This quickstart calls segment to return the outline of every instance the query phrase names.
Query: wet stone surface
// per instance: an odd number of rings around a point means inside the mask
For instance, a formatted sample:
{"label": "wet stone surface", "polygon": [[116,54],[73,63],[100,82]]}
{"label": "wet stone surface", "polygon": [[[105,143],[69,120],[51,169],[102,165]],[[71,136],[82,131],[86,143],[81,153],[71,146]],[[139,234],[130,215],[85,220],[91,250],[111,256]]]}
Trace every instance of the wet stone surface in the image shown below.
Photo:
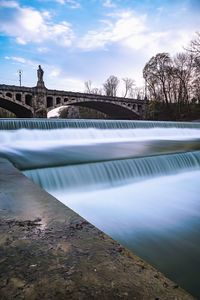
{"label": "wet stone surface", "polygon": [[32,220],[1,219],[0,224],[0,263],[1,267],[0,278],[0,299],[103,299],[193,299],[180,290],[178,286],[164,277],[163,275],[152,268],[143,261],[135,256],[120,245],[97,230],[85,220],[74,222],[70,224],[59,224],[46,228],[41,228],[42,220],[39,218]]}

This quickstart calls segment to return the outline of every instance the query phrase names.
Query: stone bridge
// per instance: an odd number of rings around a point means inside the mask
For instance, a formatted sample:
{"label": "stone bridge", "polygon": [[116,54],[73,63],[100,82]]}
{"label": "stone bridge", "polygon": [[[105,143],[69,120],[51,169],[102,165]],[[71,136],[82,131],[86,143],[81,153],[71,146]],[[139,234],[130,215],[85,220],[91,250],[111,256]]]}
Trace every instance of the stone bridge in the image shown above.
{"label": "stone bridge", "polygon": [[22,118],[39,117],[46,117],[48,112],[55,108],[68,105],[88,107],[97,110],[106,114],[113,119],[145,119],[145,112],[146,102],[147,101],[116,97],[111,97],[100,95],[83,93],[79,93],[67,91],[52,90],[46,88],[43,79],[43,71],[39,65],[38,74],[38,81],[36,87],[24,87],[9,85],[0,85],[0,107],[12,112],[18,117]]}

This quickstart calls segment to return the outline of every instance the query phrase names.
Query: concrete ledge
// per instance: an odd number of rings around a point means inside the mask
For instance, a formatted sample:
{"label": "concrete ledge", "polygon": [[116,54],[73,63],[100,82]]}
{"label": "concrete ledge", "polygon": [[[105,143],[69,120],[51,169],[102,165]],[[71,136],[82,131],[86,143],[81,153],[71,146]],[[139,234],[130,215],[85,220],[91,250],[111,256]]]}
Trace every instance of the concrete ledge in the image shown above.
{"label": "concrete ledge", "polygon": [[81,217],[62,204],[56,199],[35,185],[16,169],[6,160],[0,158],[0,290],[0,299],[26,299],[31,300],[43,299],[47,300],[54,299],[138,299],[148,300],[153,299],[172,300],[189,300],[194,298],[181,289],[173,282],[166,278],[159,272],[100,231]]}

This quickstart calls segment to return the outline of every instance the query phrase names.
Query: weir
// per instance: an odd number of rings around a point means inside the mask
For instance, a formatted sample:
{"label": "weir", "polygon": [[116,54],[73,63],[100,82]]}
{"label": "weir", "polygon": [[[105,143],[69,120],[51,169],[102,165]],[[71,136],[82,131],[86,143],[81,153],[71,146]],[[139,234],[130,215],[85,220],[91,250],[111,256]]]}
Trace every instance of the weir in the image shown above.
{"label": "weir", "polygon": [[200,124],[194,122],[190,123],[186,122],[157,121],[135,121],[117,120],[119,121],[111,120],[68,120],[34,119],[16,119],[0,119],[0,129],[10,130],[22,128],[33,129],[44,129],[67,128],[87,128],[110,129],[118,129],[123,128],[121,129],[138,128],[147,128],[145,129],[154,128],[196,128],[200,129]]}
{"label": "weir", "polygon": [[66,189],[66,192],[77,190],[85,191],[89,189],[106,188],[127,184],[129,183],[141,181],[156,177],[169,175],[192,171],[196,171],[200,170],[200,151],[192,152],[179,154],[158,156],[124,160],[117,160],[99,163],[94,163],[71,166],[66,166],[54,168],[33,169],[33,170],[24,171],[24,174],[47,191]]}
{"label": "weir", "polygon": [[[199,240],[200,224],[199,182],[200,168],[200,123],[192,123],[129,121],[67,120],[12,120],[0,120],[0,149],[1,165],[6,170],[6,175],[1,174],[2,183],[1,190],[1,197],[4,189],[8,191],[10,186],[7,180],[12,182],[12,200],[14,196],[15,187],[19,191],[21,185],[26,191],[26,197],[32,190],[31,203],[22,200],[28,214],[24,217],[20,210],[20,218],[27,220],[29,213],[32,218],[31,205],[37,207],[38,216],[34,216],[43,220],[45,215],[49,221],[47,227],[49,231],[51,222],[59,223],[59,216],[63,210],[66,222],[62,216],[61,227],[67,225],[66,236],[62,232],[59,244],[68,236],[73,235],[76,230],[68,231],[74,228],[80,230],[80,249],[85,247],[90,249],[80,255],[86,258],[99,253],[98,242],[93,249],[93,245],[103,233],[92,227],[94,232],[80,224],[90,224],[65,207],[68,206],[87,220],[120,243],[150,263],[184,288],[198,298],[200,294],[198,279],[200,275],[200,262],[197,254],[200,248]],[[129,251],[103,235],[102,247],[109,248],[109,241],[118,248],[117,257],[119,274],[123,264],[129,265],[123,273],[124,279],[117,277],[117,286],[124,291],[118,296],[114,284],[111,290],[116,299],[121,298],[126,299],[173,299],[177,297],[181,299],[190,299],[190,296],[185,294],[161,275],[134,275],[134,280],[130,281],[131,275],[135,267],[133,258]],[[109,276],[114,276],[116,250],[108,255],[106,249],[105,254],[100,254],[105,263],[103,268],[108,269],[112,260],[112,270]],[[39,198],[35,199],[34,185],[14,169],[7,161],[11,162],[38,186],[47,191],[66,205],[60,203],[48,194],[36,187]],[[105,289],[104,299],[111,299],[106,294],[109,290],[104,286],[101,261],[100,273],[95,275],[102,279],[101,284]],[[66,244],[62,247],[73,249],[76,242],[69,237],[70,245]],[[82,239],[91,234],[89,245],[83,245]],[[152,277],[158,281],[159,288],[152,282],[148,276]],[[89,271],[91,264],[96,264],[93,258],[85,270]],[[145,263],[144,270],[155,270]],[[71,223],[71,217],[77,219],[78,225]],[[122,287],[124,280],[128,282],[126,291]],[[20,186],[15,184],[15,175],[19,180]],[[54,215],[54,209],[58,206],[59,213]],[[13,207],[13,215],[16,215],[17,208]],[[73,251],[69,251],[71,256],[75,259]],[[17,207],[21,199],[18,195]],[[49,216],[49,204],[52,208]],[[100,299],[98,294],[93,299]],[[4,193],[3,200],[9,192]],[[39,211],[41,205],[42,217]],[[80,264],[80,271],[84,267]],[[93,287],[94,282],[90,282]],[[10,218],[9,214],[6,220]]]}

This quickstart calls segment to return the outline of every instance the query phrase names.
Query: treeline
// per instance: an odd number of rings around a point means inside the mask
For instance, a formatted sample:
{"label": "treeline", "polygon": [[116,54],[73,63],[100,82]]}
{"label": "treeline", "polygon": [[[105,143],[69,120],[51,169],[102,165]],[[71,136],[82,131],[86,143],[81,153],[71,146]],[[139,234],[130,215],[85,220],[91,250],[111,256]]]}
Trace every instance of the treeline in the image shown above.
{"label": "treeline", "polygon": [[143,70],[143,76],[146,82],[147,96],[149,103],[148,117],[155,119],[180,120],[185,120],[200,119],[200,33],[197,33],[196,39],[193,40],[185,51],[177,54],[172,58],[168,53],[159,53],[150,59],[145,66]]}
{"label": "treeline", "polygon": [[[103,95],[114,97],[118,96],[126,98],[143,99],[144,97],[144,87],[137,87],[135,83],[135,80],[131,78],[122,78],[121,80],[117,77],[113,75],[111,75],[103,84],[103,86],[99,88],[93,87],[92,81],[90,80],[85,82],[85,93]],[[119,93],[119,89],[121,83],[121,96]]]}

